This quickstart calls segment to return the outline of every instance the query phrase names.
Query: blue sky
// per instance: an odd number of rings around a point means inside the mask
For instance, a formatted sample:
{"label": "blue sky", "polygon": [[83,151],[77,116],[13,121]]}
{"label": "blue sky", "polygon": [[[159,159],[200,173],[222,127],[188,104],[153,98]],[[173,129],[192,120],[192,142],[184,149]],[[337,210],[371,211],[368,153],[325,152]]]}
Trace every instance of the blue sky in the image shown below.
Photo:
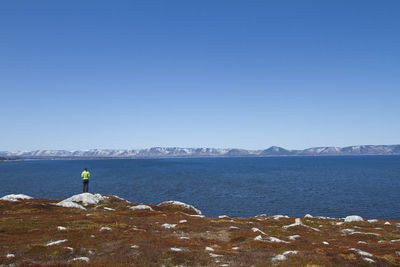
{"label": "blue sky", "polygon": [[18,1],[0,1],[0,150],[123,148],[144,148],[156,146],[207,147],[260,149],[275,145],[296,149],[318,146],[343,146],[357,144],[398,144],[400,133],[400,1],[347,1],[244,1],[222,0],[214,1]]}

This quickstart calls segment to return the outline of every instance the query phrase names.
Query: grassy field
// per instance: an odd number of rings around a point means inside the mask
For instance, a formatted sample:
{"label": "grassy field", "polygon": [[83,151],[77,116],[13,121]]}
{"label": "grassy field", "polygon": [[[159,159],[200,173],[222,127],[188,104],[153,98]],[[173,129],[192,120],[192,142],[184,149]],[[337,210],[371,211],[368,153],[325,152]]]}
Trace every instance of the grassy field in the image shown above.
{"label": "grassy field", "polygon": [[197,216],[193,209],[172,204],[158,205],[148,205],[154,210],[133,210],[128,207],[137,205],[109,195],[107,199],[95,205],[86,205],[86,210],[54,206],[59,200],[38,199],[22,200],[17,202],[0,201],[0,266],[13,266],[309,266],[400,266],[400,223],[396,221],[379,220],[375,222],[360,221],[347,223],[342,219],[315,218],[303,218],[295,224],[295,217],[260,216],[249,218],[210,218]]}

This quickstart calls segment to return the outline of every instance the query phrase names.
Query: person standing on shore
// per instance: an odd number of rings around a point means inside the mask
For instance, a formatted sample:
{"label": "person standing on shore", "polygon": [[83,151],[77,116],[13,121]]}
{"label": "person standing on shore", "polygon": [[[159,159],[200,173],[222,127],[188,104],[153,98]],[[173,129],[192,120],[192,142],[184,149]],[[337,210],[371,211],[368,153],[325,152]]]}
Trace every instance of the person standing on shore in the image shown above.
{"label": "person standing on shore", "polygon": [[88,183],[89,185],[90,172],[86,170],[88,169],[86,168],[85,168],[81,175],[81,177],[83,181],[83,193],[88,192]]}

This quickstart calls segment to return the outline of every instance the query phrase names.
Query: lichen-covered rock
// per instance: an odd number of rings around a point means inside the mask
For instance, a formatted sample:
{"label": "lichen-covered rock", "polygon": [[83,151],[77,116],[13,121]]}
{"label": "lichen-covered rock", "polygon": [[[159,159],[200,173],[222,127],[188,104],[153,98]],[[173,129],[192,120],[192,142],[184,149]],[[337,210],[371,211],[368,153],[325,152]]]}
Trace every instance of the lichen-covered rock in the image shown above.
{"label": "lichen-covered rock", "polygon": [[160,203],[158,206],[162,208],[162,210],[171,211],[180,211],[188,214],[195,215],[202,215],[201,211],[197,209],[193,206],[179,201],[167,201]]}

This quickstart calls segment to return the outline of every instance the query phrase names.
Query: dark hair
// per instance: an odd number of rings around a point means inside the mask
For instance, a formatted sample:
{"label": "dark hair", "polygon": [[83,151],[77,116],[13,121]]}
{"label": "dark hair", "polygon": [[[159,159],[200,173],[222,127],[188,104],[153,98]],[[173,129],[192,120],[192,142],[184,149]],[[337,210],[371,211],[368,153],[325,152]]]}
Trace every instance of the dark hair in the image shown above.
{"label": "dark hair", "polygon": [[87,171],[87,168],[84,168],[85,171]]}

